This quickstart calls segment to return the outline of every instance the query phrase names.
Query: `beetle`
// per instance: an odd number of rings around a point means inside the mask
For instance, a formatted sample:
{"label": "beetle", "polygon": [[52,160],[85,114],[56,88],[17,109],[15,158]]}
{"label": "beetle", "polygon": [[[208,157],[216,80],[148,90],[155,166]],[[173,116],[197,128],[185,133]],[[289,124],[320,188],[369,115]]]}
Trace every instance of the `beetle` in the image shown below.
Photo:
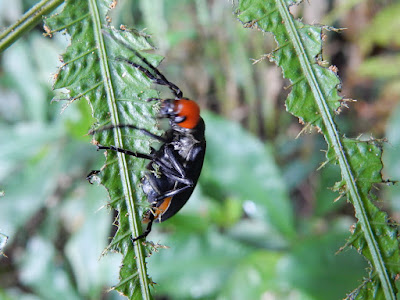
{"label": "beetle", "polygon": [[[132,242],[145,238],[151,231],[153,222],[163,222],[176,214],[185,204],[189,199],[196,185],[202,169],[206,149],[205,130],[205,124],[200,115],[200,108],[196,102],[184,97],[182,91],[173,83],[167,80],[165,76],[144,57],[135,50],[129,47],[148,68],[124,58],[116,58],[116,60],[127,64],[139,70],[144,74],[155,84],[167,86],[171,91],[175,98],[171,99],[151,98],[146,101],[157,101],[161,103],[158,117],[169,119],[170,128],[161,136],[156,135],[147,130],[133,125],[125,124],[107,126],[88,133],[93,134],[100,131],[116,128],[128,128],[139,131],[162,143],[158,151],[152,148],[150,154],[138,153],[134,151],[111,146],[97,145],[97,150],[112,150],[150,161],[146,168],[145,174],[141,181],[143,190],[151,207],[143,215],[143,223],[147,223],[147,228],[142,234],[132,239]],[[95,170],[86,176],[90,183],[93,175],[97,174],[101,171]]]}

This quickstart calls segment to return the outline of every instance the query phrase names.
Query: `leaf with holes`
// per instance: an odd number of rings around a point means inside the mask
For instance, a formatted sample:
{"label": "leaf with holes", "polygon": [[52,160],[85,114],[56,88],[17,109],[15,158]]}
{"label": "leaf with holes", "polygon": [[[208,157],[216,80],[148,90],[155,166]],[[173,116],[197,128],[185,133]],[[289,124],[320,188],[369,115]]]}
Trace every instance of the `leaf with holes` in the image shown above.
{"label": "leaf with holes", "polygon": [[[136,124],[143,128],[155,131],[155,107],[144,100],[157,96],[157,91],[150,89],[151,82],[142,72],[120,61],[120,57],[140,63],[131,48],[135,51],[144,51],[152,48],[145,35],[129,30],[120,31],[110,28],[107,15],[109,2],[100,0],[76,1],[66,1],[65,9],[61,13],[46,20],[46,25],[51,29],[50,34],[59,31],[65,31],[71,36],[71,43],[62,57],[62,64],[56,77],[54,88],[67,90],[67,94],[58,94],[57,101],[66,101],[65,107],[76,101],[87,100],[97,121],[94,127],[98,128],[108,124]],[[110,206],[119,212],[117,220],[118,230],[110,244],[108,249],[122,253],[123,257],[119,283],[114,288],[131,299],[151,299],[149,288],[151,281],[146,273],[145,252],[141,243],[132,244],[131,237],[139,236],[141,225],[137,203],[145,201],[143,193],[139,187],[141,176],[146,164],[144,160],[135,160],[130,157],[108,151],[106,162],[99,175],[110,196]],[[121,148],[132,148],[139,152],[148,153],[153,140],[137,131],[117,128],[111,130],[105,130],[95,134],[93,144],[114,145]],[[162,57],[140,52],[151,64],[158,65]]]}
{"label": "leaf with holes", "polygon": [[397,238],[398,228],[390,225],[387,220],[386,214],[378,209],[371,201],[373,197],[370,193],[373,184],[382,182],[381,171],[382,167],[381,156],[381,148],[379,142],[374,140],[366,141],[348,139],[341,136],[334,121],[334,115],[340,111],[341,98],[338,94],[339,79],[334,72],[327,68],[322,67],[321,53],[322,49],[321,28],[316,26],[311,26],[294,19],[288,8],[294,2],[289,0],[272,1],[256,0],[241,0],[237,12],[240,21],[247,27],[254,27],[266,32],[272,32],[278,45],[277,49],[267,56],[282,68],[284,77],[290,80],[292,89],[286,101],[287,110],[303,122],[317,127],[324,136],[328,144],[327,161],[339,165],[341,169],[342,180],[334,186],[349,198],[355,207],[358,222],[355,230],[348,243],[358,249],[369,261],[373,270],[365,284],[355,291],[353,295],[359,299],[371,299],[378,295],[383,295],[388,299],[396,299],[397,290],[395,284],[395,279],[400,270],[399,242]]}

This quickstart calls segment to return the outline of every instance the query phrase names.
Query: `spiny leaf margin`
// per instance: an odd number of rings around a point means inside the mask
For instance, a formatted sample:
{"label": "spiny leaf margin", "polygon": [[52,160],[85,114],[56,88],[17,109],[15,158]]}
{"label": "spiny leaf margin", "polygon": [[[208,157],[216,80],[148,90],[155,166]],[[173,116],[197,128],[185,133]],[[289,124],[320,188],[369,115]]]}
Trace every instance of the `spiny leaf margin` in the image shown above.
{"label": "spiny leaf margin", "polygon": [[304,24],[298,20],[294,20],[289,11],[289,6],[295,3],[289,0],[270,0],[266,1],[256,0],[241,0],[239,4],[237,14],[240,21],[247,27],[255,27],[265,32],[272,32],[278,45],[277,49],[268,57],[282,68],[284,77],[290,80],[292,89],[286,101],[286,106],[288,111],[299,118],[302,122],[314,125],[323,133],[328,145],[327,158],[328,162],[341,165],[342,181],[336,185],[352,202],[355,208],[358,221],[355,231],[350,238],[350,244],[365,256],[374,268],[373,274],[377,274],[379,281],[374,275],[352,295],[360,299],[371,299],[379,296],[394,300],[396,291],[394,281],[399,271],[399,243],[397,238],[398,228],[389,225],[386,214],[378,209],[370,200],[374,197],[369,193],[373,185],[382,182],[381,171],[382,167],[380,142],[375,140],[364,141],[345,138],[340,136],[334,121],[334,115],[339,111],[342,100],[338,93],[339,80],[335,73],[328,69],[321,66],[320,61],[322,50],[321,28]]}
{"label": "spiny leaf margin", "polygon": [[[46,24],[51,30],[49,34],[64,30],[71,36],[71,43],[62,57],[62,64],[56,77],[54,89],[64,88],[69,92],[56,101],[67,100],[67,105],[82,98],[86,98],[96,120],[95,128],[110,124],[137,124],[141,127],[154,131],[156,121],[154,119],[155,109],[152,104],[146,103],[145,99],[159,96],[155,90],[150,89],[151,81],[136,69],[115,60],[118,56],[140,63],[132,52],[120,44],[125,43],[139,51],[153,49],[145,35],[132,31],[119,31],[110,29],[107,14],[112,2],[101,0],[75,1],[69,0],[61,13],[46,20]],[[110,200],[109,206],[119,212],[116,222],[118,230],[107,249],[122,253],[123,259],[120,275],[120,283],[113,288],[131,299],[152,299],[149,289],[151,281],[147,274],[145,259],[145,251],[141,243],[132,244],[130,237],[140,235],[141,221],[135,200],[145,201],[143,193],[138,187],[147,162],[109,151],[100,176],[101,182],[109,192]],[[141,153],[149,152],[151,140],[142,134],[127,130],[115,129],[111,131],[103,131],[95,135],[93,144],[114,145],[121,148],[132,148]],[[141,52],[152,65],[158,65],[161,60],[161,56],[151,55]],[[103,34],[104,29],[108,34]]]}

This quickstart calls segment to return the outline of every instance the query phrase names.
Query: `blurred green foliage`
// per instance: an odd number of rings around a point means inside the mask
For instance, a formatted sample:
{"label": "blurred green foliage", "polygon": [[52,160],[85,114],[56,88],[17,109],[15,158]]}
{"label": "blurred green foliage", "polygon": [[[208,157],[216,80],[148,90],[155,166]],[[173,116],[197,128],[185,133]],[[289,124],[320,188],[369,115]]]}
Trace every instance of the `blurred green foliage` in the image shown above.
{"label": "blurred green foliage", "polygon": [[[225,1],[143,0],[119,2],[113,16],[113,24],[126,24],[151,34],[160,54],[167,56],[160,69],[202,106],[207,126],[208,149],[203,172],[194,195],[180,213],[166,223],[156,225],[148,239],[169,247],[159,249],[148,258],[149,274],[156,283],[154,289],[155,297],[173,299],[341,299],[360,283],[367,267],[361,256],[349,249],[334,255],[345,242],[349,228],[354,221],[352,209],[342,200],[333,202],[338,195],[329,189],[339,178],[338,169],[329,166],[316,171],[324,156],[324,143],[318,134],[303,134],[295,140],[302,127],[297,120],[285,112],[283,102],[287,93],[279,71],[264,59],[253,65],[251,58],[257,60],[274,49],[274,40],[260,32],[246,30],[235,18],[232,5]],[[0,199],[0,233],[9,237],[0,262],[0,299],[118,299],[118,293],[105,291],[118,281],[119,255],[101,255],[114,231],[113,213],[106,208],[107,196],[105,189],[87,184],[85,176],[88,172],[101,166],[105,158],[89,143],[90,138],[85,135],[93,122],[86,101],[77,101],[60,113],[64,102],[50,103],[52,76],[57,72],[58,56],[69,42],[67,36],[57,35],[50,40],[41,36],[41,28],[37,28],[1,54],[0,70],[0,190],[5,192]],[[311,15],[314,22],[329,15],[333,25],[350,29],[339,34],[330,33],[324,49],[325,58],[339,67],[339,74],[343,80],[343,93],[359,100],[338,118],[342,128],[348,128],[348,135],[369,132],[379,138],[389,137],[385,160],[387,178],[400,179],[398,162],[400,139],[398,127],[400,118],[399,93],[399,73],[381,66],[386,58],[394,71],[398,68],[397,30],[386,28],[397,24],[389,14],[399,6],[396,2],[380,2],[356,1],[352,7],[327,6],[318,15],[318,2],[296,7],[298,17]],[[33,1],[0,2],[0,26],[4,27],[14,22]],[[400,189],[396,186],[378,192],[383,205],[394,219],[400,213]],[[385,38],[378,38],[378,32],[385,32]]]}

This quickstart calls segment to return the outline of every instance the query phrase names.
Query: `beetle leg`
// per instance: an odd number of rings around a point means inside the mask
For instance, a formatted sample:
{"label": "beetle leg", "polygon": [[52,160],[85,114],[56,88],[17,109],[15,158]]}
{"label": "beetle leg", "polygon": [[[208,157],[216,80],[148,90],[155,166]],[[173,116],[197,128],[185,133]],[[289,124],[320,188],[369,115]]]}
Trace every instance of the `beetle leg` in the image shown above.
{"label": "beetle leg", "polygon": [[175,181],[186,185],[193,186],[193,181],[189,179],[185,176],[180,175],[182,174],[177,174],[176,169],[171,167],[168,167],[164,164],[160,164],[161,161],[157,160],[154,160],[155,163],[159,165],[163,172],[161,173],[167,177]]}
{"label": "beetle leg", "polygon": [[131,237],[132,243],[143,238],[147,237],[147,235],[151,232],[152,226],[154,219],[154,215],[150,213],[149,218],[149,222],[145,231],[140,235],[134,238]]}
{"label": "beetle leg", "polygon": [[121,44],[126,48],[133,52],[136,56],[140,58],[142,62],[148,66],[157,76],[154,75],[149,71],[143,67],[126,59],[122,58],[116,58],[115,60],[123,61],[129,64],[143,72],[147,76],[154,82],[159,84],[168,86],[174,95],[178,98],[182,98],[182,93],[180,89],[174,84],[168,81],[164,75],[155,67],[144,57],[140,53],[125,42],[119,39],[112,35],[108,32],[103,30],[102,33],[107,36],[113,39],[117,42]]}
{"label": "beetle leg", "polygon": [[100,150],[112,150],[117,152],[124,153],[124,154],[136,157],[150,160],[158,164],[164,171],[166,169],[169,170],[171,169],[162,162],[162,161],[151,154],[146,154],[140,153],[125,149],[116,147],[117,146],[110,145],[112,146],[107,146],[97,145],[97,149]]}
{"label": "beetle leg", "polygon": [[96,175],[100,173],[102,171],[98,170],[93,170],[86,176],[86,180],[88,180],[90,184],[94,184],[93,183],[91,180],[94,174],[95,175]]}
{"label": "beetle leg", "polygon": [[159,196],[155,198],[155,202],[156,200],[157,202],[165,198],[172,197],[192,187],[193,186],[187,185],[185,186],[174,190],[168,191]]}
{"label": "beetle leg", "polygon": [[178,171],[182,178],[185,178],[186,176],[186,174],[183,165],[178,161],[169,147],[167,147],[166,146],[165,151],[173,167],[176,171]]}
{"label": "beetle leg", "polygon": [[149,154],[145,154],[132,151],[120,148],[113,146],[107,146],[97,145],[97,149],[100,150],[111,150],[126,154],[127,155],[134,156],[140,158],[151,160],[155,161],[155,157]]}
{"label": "beetle leg", "polygon": [[178,181],[181,180],[178,173],[174,173],[174,169],[173,169],[169,167],[161,160],[155,157],[154,155],[150,154],[146,154],[140,153],[125,149],[116,147],[112,145],[111,146],[107,146],[97,145],[97,149],[100,150],[111,150],[126,154],[127,155],[150,160],[159,165],[162,170],[165,171],[169,172],[170,178],[178,180]]}
{"label": "beetle leg", "polygon": [[150,160],[159,165],[164,174],[169,178],[182,183],[185,184],[192,185],[193,183],[192,181],[186,178],[180,176],[175,170],[175,169],[168,166],[161,160],[157,158],[150,154],[145,154],[132,151],[120,148],[113,146],[105,146],[99,145],[97,146],[98,150],[111,150],[126,154],[127,155]]}
{"label": "beetle leg", "polygon": [[134,126],[136,125],[125,124],[122,124],[118,125],[112,125],[106,126],[96,130],[91,130],[90,129],[89,134],[92,135],[98,132],[99,132],[116,128],[128,128],[137,130],[148,136],[149,136],[161,142],[166,143],[166,139],[164,137],[156,135],[145,129]]}
{"label": "beetle leg", "polygon": [[168,86],[169,88],[172,92],[177,98],[182,98],[182,91],[176,85],[171,82],[169,82],[163,74],[156,68],[147,61],[147,59],[142,56],[137,52],[135,53],[146,65],[152,69],[157,76],[154,75],[148,70],[142,66],[127,59],[118,57],[115,60],[124,62],[141,71],[142,72],[151,80],[156,84]]}
{"label": "beetle leg", "polygon": [[157,101],[161,101],[165,99],[154,97],[152,98],[150,98],[146,99],[146,102]]}
{"label": "beetle leg", "polygon": [[154,204],[156,203],[160,203],[160,200],[170,197],[172,197],[181,192],[192,187],[193,187],[193,185],[191,181],[190,184],[185,184],[183,187],[171,190],[161,193],[158,185],[157,184],[157,179],[152,176],[146,176],[146,178],[151,187],[158,195],[154,200]]}
{"label": "beetle leg", "polygon": [[[146,229],[142,234],[134,238],[131,238],[133,244],[136,241],[141,239],[147,237],[150,232],[151,232],[152,226],[155,216],[153,212],[150,212],[148,216],[148,221],[149,221]],[[158,202],[160,200],[171,197],[180,193],[189,188],[191,187],[189,186],[184,186],[184,187],[174,190],[169,191],[159,196],[155,199],[155,202]]]}

